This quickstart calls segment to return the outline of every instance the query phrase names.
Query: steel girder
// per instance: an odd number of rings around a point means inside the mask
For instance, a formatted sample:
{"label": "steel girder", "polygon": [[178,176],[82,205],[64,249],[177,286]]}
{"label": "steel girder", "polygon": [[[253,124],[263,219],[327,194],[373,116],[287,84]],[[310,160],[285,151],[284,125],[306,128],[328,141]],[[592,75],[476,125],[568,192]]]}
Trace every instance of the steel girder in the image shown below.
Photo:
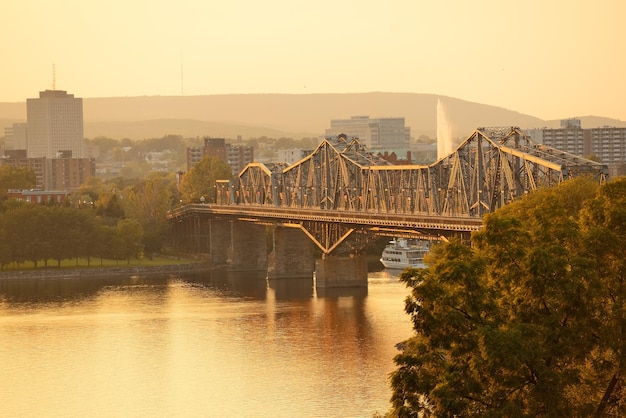
{"label": "steel girder", "polygon": [[[461,217],[481,217],[540,187],[553,186],[569,178],[584,174],[593,175],[601,183],[608,178],[608,169],[604,165],[535,143],[516,127],[477,129],[449,155],[430,165],[393,165],[369,152],[356,140],[349,141],[324,139],[312,153],[293,165],[274,165],[270,168],[260,163],[249,164],[242,172],[237,180],[228,186],[228,203],[250,205],[268,205],[280,207],[379,213],[422,214]],[[319,226],[314,223],[301,226],[324,252],[331,251],[348,238],[352,231],[330,226],[319,220]]]}

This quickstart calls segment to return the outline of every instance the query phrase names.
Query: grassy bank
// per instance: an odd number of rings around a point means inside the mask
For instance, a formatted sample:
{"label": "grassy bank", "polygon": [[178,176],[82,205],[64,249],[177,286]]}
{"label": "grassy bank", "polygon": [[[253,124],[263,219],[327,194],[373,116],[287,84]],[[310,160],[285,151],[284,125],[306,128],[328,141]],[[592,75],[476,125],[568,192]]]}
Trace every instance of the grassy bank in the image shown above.
{"label": "grassy bank", "polygon": [[66,270],[92,268],[100,269],[103,268],[128,267],[142,267],[176,265],[194,263],[199,260],[177,256],[155,256],[150,258],[132,258],[129,260],[118,260],[94,258],[89,259],[81,258],[69,260],[63,260],[59,266],[57,260],[48,260],[48,264],[46,267],[43,260],[38,262],[36,268],[33,262],[15,263],[3,267],[0,271],[21,271],[44,270]]}

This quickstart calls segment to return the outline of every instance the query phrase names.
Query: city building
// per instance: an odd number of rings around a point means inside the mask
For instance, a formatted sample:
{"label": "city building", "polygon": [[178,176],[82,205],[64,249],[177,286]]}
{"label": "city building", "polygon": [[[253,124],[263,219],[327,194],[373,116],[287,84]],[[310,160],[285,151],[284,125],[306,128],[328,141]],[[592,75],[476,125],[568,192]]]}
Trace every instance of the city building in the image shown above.
{"label": "city building", "polygon": [[83,122],[83,106],[82,99],[61,90],[46,90],[39,93],[39,98],[27,98],[27,130],[28,134],[27,145],[27,157],[32,158],[57,158],[60,152],[66,155],[71,154],[72,158],[83,158],[84,135]]}
{"label": "city building", "polygon": [[65,201],[69,195],[69,191],[55,191],[33,190],[9,190],[7,194],[9,198],[17,200],[22,200],[28,202],[34,203],[49,202],[54,202],[59,203]]}
{"label": "city building", "polygon": [[243,170],[248,163],[254,162],[254,151],[252,146],[227,144],[224,138],[210,138],[204,138],[204,147],[193,147],[187,149],[187,169],[188,171],[204,157],[207,155],[224,161],[228,163],[232,169],[233,175],[238,175],[241,170]]}
{"label": "city building", "polygon": [[4,131],[5,133],[5,150],[27,150],[27,123],[14,123],[9,127],[5,127]]}
{"label": "city building", "polygon": [[305,150],[297,148],[291,149],[282,149],[276,151],[277,155],[277,161],[287,163],[289,166],[299,161],[303,158],[311,154],[313,150]]}
{"label": "city building", "polygon": [[36,179],[36,189],[44,189],[47,181],[46,162],[46,157],[36,158],[26,158],[24,150],[18,150],[14,152],[6,151],[4,157],[0,159],[0,166],[4,165],[16,167],[25,167],[30,169],[34,172]]}
{"label": "city building", "polygon": [[37,180],[36,189],[49,191],[54,190],[60,190],[62,191],[78,189],[88,178],[95,176],[95,159],[85,158],[55,158],[51,159],[44,157],[36,158],[14,157],[6,156],[0,159],[0,165],[6,165],[18,167],[26,167],[32,169],[35,174]]}
{"label": "city building", "polygon": [[397,155],[406,155],[410,145],[410,128],[405,126],[405,118],[380,118],[370,119],[369,116],[353,116],[349,119],[341,119],[331,120],[331,127],[325,131],[325,136],[335,136],[342,133],[350,137],[357,137],[361,143],[367,147],[370,151],[381,151],[396,152]]}
{"label": "city building", "polygon": [[574,118],[561,121],[560,128],[552,128],[530,129],[525,132],[537,142],[585,158],[594,158],[608,166],[610,176],[626,175],[626,127],[613,127],[583,128],[580,119]]}
{"label": "city building", "polygon": [[84,158],[87,153],[84,146],[83,127],[83,111],[82,100],[62,90],[46,90],[39,93],[39,98],[27,98],[27,123],[15,123],[9,128],[5,128],[6,145],[4,155],[0,160],[0,165],[9,165],[17,167],[27,167],[33,170],[37,181],[35,194],[24,199],[31,201],[53,200],[59,201],[64,192],[77,189],[89,178],[95,175],[96,169],[95,158]]}
{"label": "city building", "polygon": [[96,168],[95,159],[87,158],[55,158],[46,160],[46,167],[49,172],[48,180],[46,184],[45,190],[73,190],[77,189],[91,177],[95,177],[95,170]]}

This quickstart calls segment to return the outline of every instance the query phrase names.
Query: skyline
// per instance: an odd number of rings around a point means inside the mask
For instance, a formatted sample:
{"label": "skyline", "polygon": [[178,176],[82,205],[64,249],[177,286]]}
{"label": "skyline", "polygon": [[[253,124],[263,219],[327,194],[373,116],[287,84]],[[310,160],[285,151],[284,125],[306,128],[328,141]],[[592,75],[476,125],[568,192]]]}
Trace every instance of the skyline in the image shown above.
{"label": "skyline", "polygon": [[67,0],[51,3],[41,0],[10,0],[0,16],[0,36],[7,41],[2,47],[6,61],[0,70],[0,102],[21,102],[54,85],[79,97],[160,96],[263,93],[301,94],[318,93],[402,92],[443,95],[504,108],[545,119],[554,119],[594,115],[626,120],[626,106],[621,105],[626,94],[626,59],[620,51],[620,41],[626,40],[626,26],[620,22],[626,15],[626,4],[618,0],[603,0],[598,2],[553,0],[546,2],[532,0],[513,5],[507,2],[484,0],[470,3],[452,0],[436,2],[397,0],[383,4],[375,1],[301,2],[271,0],[261,3],[245,0],[213,4],[189,0],[165,4],[140,0],[127,4],[118,0],[97,4]]}

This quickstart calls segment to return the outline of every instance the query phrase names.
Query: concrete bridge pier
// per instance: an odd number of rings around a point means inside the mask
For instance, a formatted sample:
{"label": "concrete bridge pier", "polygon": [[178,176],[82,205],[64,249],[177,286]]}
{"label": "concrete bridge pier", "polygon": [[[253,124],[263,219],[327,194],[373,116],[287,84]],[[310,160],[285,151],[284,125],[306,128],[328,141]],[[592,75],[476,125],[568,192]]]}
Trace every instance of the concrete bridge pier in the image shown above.
{"label": "concrete bridge pier", "polygon": [[315,261],[313,251],[313,244],[311,241],[301,229],[288,227],[275,227],[273,235],[273,248],[268,257],[268,279],[293,278],[308,278],[312,279],[315,268]]}
{"label": "concrete bridge pier", "polygon": [[209,222],[210,259],[211,265],[215,267],[222,266],[226,266],[228,262],[228,251],[231,246],[231,221],[222,219],[214,219]]}
{"label": "concrete bridge pier", "polygon": [[323,255],[321,260],[316,260],[315,276],[316,278],[316,288],[367,287],[367,260],[365,255],[350,254],[348,255]]}
{"label": "concrete bridge pier", "polygon": [[267,271],[267,246],[266,229],[265,225],[240,221],[231,221],[231,236],[230,245],[228,249],[227,269],[231,271]]}

